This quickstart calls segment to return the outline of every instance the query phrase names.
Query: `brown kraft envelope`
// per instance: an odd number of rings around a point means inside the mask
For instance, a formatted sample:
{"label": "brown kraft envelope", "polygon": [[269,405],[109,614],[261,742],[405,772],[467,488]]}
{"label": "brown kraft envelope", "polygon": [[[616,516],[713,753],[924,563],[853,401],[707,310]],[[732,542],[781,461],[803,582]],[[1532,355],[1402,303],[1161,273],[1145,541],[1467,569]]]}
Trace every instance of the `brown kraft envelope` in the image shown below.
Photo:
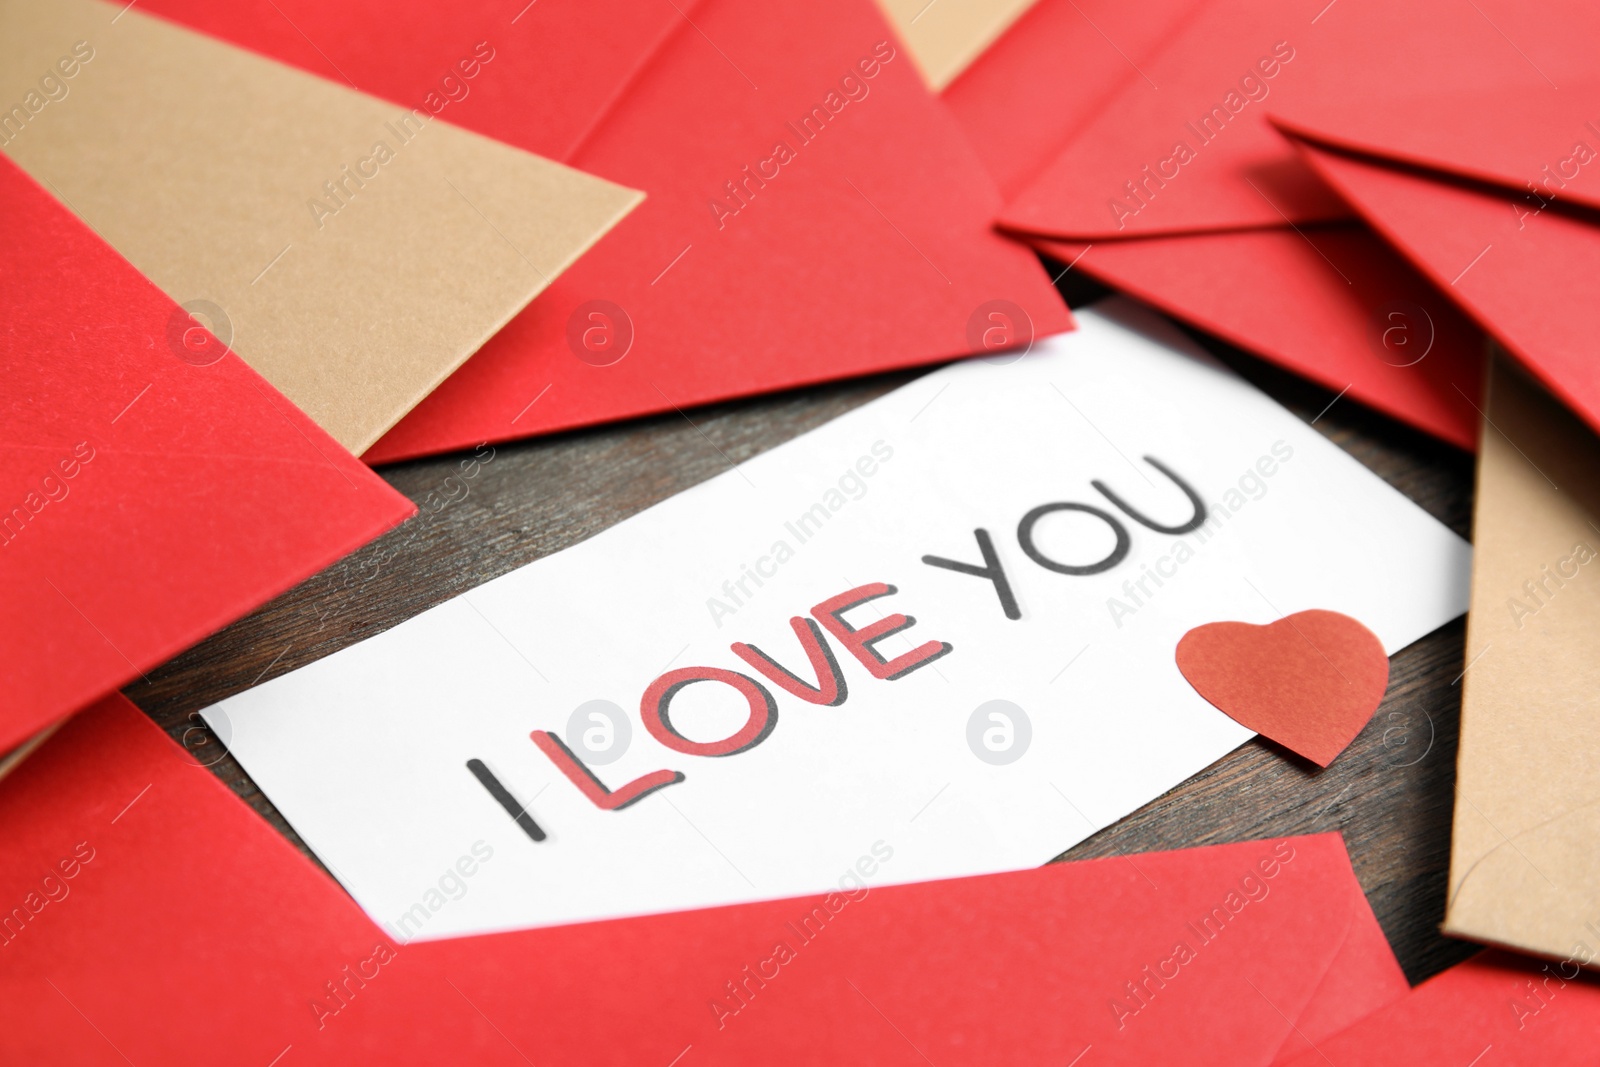
{"label": "brown kraft envelope", "polygon": [[926,82],[934,92],[940,92],[960,74],[1024,13],[1031,7],[1037,0],[879,0],[880,5],[906,44]]}
{"label": "brown kraft envelope", "polygon": [[[450,125],[421,105],[407,109],[298,71],[124,6],[89,0],[0,0],[0,148],[348,449],[363,452],[633,207],[642,194]],[[220,357],[221,350],[181,318],[169,334],[175,357],[198,363]]]}
{"label": "brown kraft envelope", "polygon": [[1478,470],[1471,607],[1469,614],[1449,893],[1444,926],[1446,933],[1579,963],[1600,964],[1600,554],[1600,439],[1501,355],[1491,368]]}

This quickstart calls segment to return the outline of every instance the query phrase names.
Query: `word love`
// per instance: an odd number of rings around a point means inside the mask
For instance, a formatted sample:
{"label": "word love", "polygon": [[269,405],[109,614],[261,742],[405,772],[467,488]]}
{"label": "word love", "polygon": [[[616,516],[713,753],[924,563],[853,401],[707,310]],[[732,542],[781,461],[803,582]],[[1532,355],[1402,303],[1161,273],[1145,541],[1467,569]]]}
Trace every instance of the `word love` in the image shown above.
{"label": "word love", "polygon": [[[808,682],[762,649],[744,642],[734,642],[729,649],[760,678],[806,704],[840,707],[849,696],[845,677],[824,631],[878,680],[895,681],[952,651],[950,643],[930,640],[897,657],[885,658],[874,646],[914,625],[914,617],[893,613],[858,628],[843,617],[853,609],[898,592],[894,585],[873,582],[843,592],[810,608],[810,616],[796,616],[789,620],[816,682]],[[770,689],[755,676],[719,667],[693,666],[664,672],[647,687],[640,701],[640,715],[649,734],[667,748],[687,756],[724,757],[746,752],[769,738],[778,722],[778,705]],[[618,811],[665,787],[686,780],[682,771],[660,769],[613,789],[607,787],[558,735],[544,730],[534,730],[530,738],[582,794],[603,811]],[[672,701],[686,688],[699,682],[727,686],[745,701],[745,722],[735,731],[717,740],[696,741],[681,733],[671,718]],[[494,783],[483,781],[483,770],[473,772],[519,822],[525,813]]]}

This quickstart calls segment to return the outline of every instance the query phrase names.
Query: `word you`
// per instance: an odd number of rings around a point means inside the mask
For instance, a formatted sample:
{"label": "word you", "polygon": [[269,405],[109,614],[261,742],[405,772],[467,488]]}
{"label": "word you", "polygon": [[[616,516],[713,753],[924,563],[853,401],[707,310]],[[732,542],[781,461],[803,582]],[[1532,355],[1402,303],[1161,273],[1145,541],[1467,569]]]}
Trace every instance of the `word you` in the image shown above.
{"label": "word you", "polygon": [[0,114],[0,145],[8,144],[23,133],[29,123],[51,103],[63,101],[70,93],[68,82],[79,73],[82,65],[89,63],[96,56],[93,48],[87,41],[81,40],[73,44],[70,54],[61,56],[37,81],[38,88],[28,90],[22,101]]}
{"label": "word you", "polygon": [[[898,53],[890,42],[885,40],[877,43],[869,55],[858,60],[853,68],[838,79],[838,90],[831,90],[799,120],[785,122],[786,136],[775,143],[768,157],[742,167],[737,177],[724,183],[724,193],[707,202],[719,231],[753,201],[757,192],[782,174],[782,168],[799,158],[800,150],[817,138],[830,122],[836,119],[850,103],[864,101],[870,93],[869,81],[881,72],[882,67],[895,59]],[[791,146],[789,137],[792,133],[795,144]]]}
{"label": "word you", "polygon": [[1176,942],[1170,955],[1154,964],[1144,966],[1136,979],[1125,982],[1126,998],[1121,994],[1110,999],[1109,1007],[1118,1024],[1119,1031],[1125,1028],[1128,1020],[1141,1012],[1153,1002],[1155,996],[1182,973],[1182,968],[1197,959],[1199,950],[1219,938],[1230,923],[1240,915],[1249,904],[1263,902],[1271,892],[1268,882],[1296,857],[1295,849],[1286,840],[1275,845],[1271,854],[1258,861],[1254,870],[1241,878],[1237,890],[1231,890],[1196,923],[1192,921],[1185,924],[1185,936]]}
{"label": "word you", "polygon": [[[877,473],[879,465],[890,461],[895,453],[891,446],[880,439],[871,444],[870,453],[861,455],[812,506],[783,526],[796,545],[802,545],[816,535],[828,521],[851,501],[862,499],[868,492],[867,480]],[[740,576],[722,583],[722,597],[712,596],[707,599],[706,605],[713,623],[720,630],[724,616],[736,614],[754,595],[748,584],[753,583],[757,590],[764,585],[763,579],[775,578],[778,568],[794,557],[795,549],[788,540],[780,538],[771,545],[768,554],[756,558],[754,568],[742,562]]]}
{"label": "word you", "polygon": [[[1207,505],[1205,519],[1192,530],[1196,545],[1203,546],[1220,530],[1222,520],[1234,516],[1251,501],[1261,499],[1269,489],[1266,480],[1277,473],[1280,463],[1287,463],[1293,456],[1293,447],[1280,439],[1271,446],[1271,455],[1263,455],[1239,477],[1235,486],[1229,488],[1218,502]],[[1107,598],[1106,606],[1111,619],[1118,629],[1122,628],[1124,618],[1137,613],[1154,595],[1147,582],[1158,590],[1178,573],[1177,568],[1196,556],[1196,547],[1180,539],[1172,552],[1162,555],[1151,564],[1142,564],[1140,577],[1123,582],[1123,598],[1112,596]]]}
{"label": "word you", "polygon": [[1530,211],[1513,202],[1509,205],[1518,222],[1518,231],[1524,230],[1527,220],[1540,214],[1557,196],[1557,191],[1579,176],[1582,167],[1596,158],[1596,151],[1583,140],[1574,143],[1569,155],[1552,166],[1548,163],[1543,167],[1539,178],[1525,183],[1528,191],[1522,199],[1537,205]]}
{"label": "word you", "polygon": [[1578,576],[1580,567],[1595,559],[1596,551],[1585,542],[1577,542],[1569,553],[1555,562],[1553,571],[1551,564],[1542,565],[1539,578],[1524,581],[1522,591],[1525,597],[1513,596],[1508,598],[1507,605],[1513,621],[1519,630],[1523,628],[1526,620],[1547,605],[1566,584]]}
{"label": "word you", "polygon": [[382,173],[382,168],[397,158],[398,150],[411,142],[431,119],[444,110],[450,102],[465,100],[470,92],[469,84],[495,56],[495,51],[486,41],[477,43],[472,54],[458,61],[440,81],[440,91],[430,90],[423,98],[423,107],[411,109],[392,122],[383,125],[395,142],[395,148],[386,140],[376,141],[368,153],[353,164],[342,164],[338,173],[322,184],[323,196],[307,199],[307,207],[318,229],[322,229],[327,219],[336,215],[351,203],[362,189]]}
{"label": "word you", "polygon": [[0,919],[0,948],[8,947],[22,932],[51,903],[59,903],[67,898],[71,890],[69,882],[80,874],[83,867],[95,859],[96,851],[87,841],[76,844],[71,855],[57,862],[54,868],[40,879],[39,889],[29,891],[18,905]]}
{"label": "word you", "polygon": [[[1132,541],[1129,531],[1116,516],[1096,506],[1075,502],[1051,502],[1031,509],[1019,522],[1016,534],[1019,546],[1027,557],[1047,571],[1070,576],[1088,576],[1111,570],[1130,555]],[[1085,514],[1105,524],[1115,540],[1111,550],[1099,560],[1083,563],[1067,563],[1051,558],[1040,549],[1034,536],[1039,522],[1056,513]],[[1192,509],[1190,517],[1177,525],[1162,524],[1141,513],[1098,478],[1090,481],[1091,486],[1119,510],[1139,524],[1161,534],[1180,536],[1200,529],[1208,520],[1208,507],[1200,494],[1172,469],[1153,456],[1146,456],[1144,461],[1168,478],[1184,495]],[[1022,619],[1020,606],[987,530],[980,528],[973,531],[984,563],[980,565],[925,554],[921,559],[926,564],[992,582],[1003,614],[1012,621]],[[1124,592],[1132,588],[1129,582],[1124,582]],[[1148,579],[1142,575],[1137,581],[1141,583]]]}
{"label": "word you", "polygon": [[1238,91],[1230,90],[1214,105],[1196,120],[1186,121],[1185,127],[1196,141],[1192,146],[1186,138],[1178,138],[1168,156],[1141,168],[1140,175],[1123,183],[1126,193],[1107,198],[1108,207],[1119,230],[1125,228],[1127,220],[1139,214],[1168,182],[1178,177],[1183,167],[1198,158],[1200,149],[1217,138],[1230,122],[1251,103],[1264,101],[1270,94],[1269,83],[1297,54],[1286,40],[1273,45],[1271,53],[1258,59],[1254,67],[1238,79]]}
{"label": "word you", "polygon": [[422,895],[420,900],[409,908],[397,921],[394,927],[387,927],[401,943],[412,939],[430,919],[450,902],[462,899],[471,887],[467,883],[494,854],[493,847],[481,839],[471,845],[469,854],[462,855],[452,866],[445,868],[436,881]]}
{"label": "word you", "polygon": [[6,547],[21,534],[28,524],[52,502],[58,503],[66,499],[70,492],[69,482],[81,472],[82,467],[92,462],[96,455],[94,448],[87,440],[75,445],[71,453],[61,459],[39,479],[38,488],[27,492],[20,503],[12,507],[0,520],[0,547]]}
{"label": "word you", "polygon": [[782,973],[782,968],[797,959],[800,951],[818,937],[826,925],[840,914],[851,903],[865,899],[869,891],[864,879],[873,877],[881,865],[892,859],[895,850],[880,839],[838,878],[838,891],[828,893],[798,920],[784,923],[785,935],[775,941],[768,955],[753,966],[746,963],[738,977],[724,983],[725,994],[709,1000],[708,1006],[721,1031],[728,1021],[750,1006],[758,993]]}

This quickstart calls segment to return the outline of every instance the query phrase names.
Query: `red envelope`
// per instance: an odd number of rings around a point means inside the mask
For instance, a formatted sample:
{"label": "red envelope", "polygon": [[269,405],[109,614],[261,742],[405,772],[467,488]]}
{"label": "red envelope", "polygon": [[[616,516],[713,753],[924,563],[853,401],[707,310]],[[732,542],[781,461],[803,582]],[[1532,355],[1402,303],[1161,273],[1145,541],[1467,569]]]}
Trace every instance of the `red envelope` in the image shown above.
{"label": "red envelope", "polygon": [[1592,973],[1580,975],[1576,959],[1548,963],[1490,950],[1436,976],[1405,997],[1291,1061],[1290,1067],[1324,1067],[1328,1064],[1360,1064],[1364,1067],[1413,1067],[1420,1063],[1489,1067],[1537,1067],[1593,1062],[1596,1034],[1600,1032],[1600,984]]}
{"label": "red envelope", "polygon": [[[1162,237],[1108,240],[1091,221],[1082,228],[1093,244],[1035,235],[1033,245],[1059,261],[1354,399],[1467,450],[1474,448],[1478,420],[1473,408],[1481,377],[1481,337],[1461,314],[1385,244],[1359,226],[1319,227],[1298,234],[1279,218],[1247,216],[1239,222],[1264,229],[1181,229]],[[1205,5],[1169,0],[1156,18],[1143,8],[1042,0],[943,94],[1007,196],[1023,188],[1069,214],[1088,203],[1099,209],[1107,190],[1091,194],[1082,182],[1098,172],[1109,143],[1160,125],[1149,113],[1134,121],[1129,114],[1170,101],[1169,71],[1182,85],[1185,67],[1207,70],[1238,44],[1229,38],[1241,18],[1265,32],[1284,19],[1278,6]],[[1265,169],[1275,174],[1293,171],[1292,152],[1252,113],[1254,148],[1231,139],[1205,147],[1288,158]],[[1270,79],[1257,78],[1272,94],[1306,63],[1299,53]],[[1310,189],[1299,201],[1328,200],[1316,181],[1301,173],[1296,181]],[[1110,113],[1132,123],[1105,129]],[[1027,225],[1037,235],[1062,228]],[[1189,196],[1175,181],[1171,196]],[[1311,215],[1346,214],[1341,207]]]}
{"label": "red envelope", "polygon": [[1039,0],[942,92],[942,97],[1005,197],[1014,197],[1082,128],[1115,100],[1124,87],[1142,78],[1138,66],[1176,36],[1201,9],[1205,0],[1170,0],[1134,5],[1106,0]]}
{"label": "red envelope", "polygon": [[[1026,872],[872,889],[852,902],[842,894],[417,945],[412,948],[446,970],[533,1062],[668,1063],[682,1054],[684,1064],[835,1063],[974,1065],[1209,1063],[1239,1065],[1277,1063],[1406,992],[1406,983],[1356,881],[1339,837],[1331,834],[1054,865]],[[596,989],[627,1009],[626,1022],[594,1010]],[[561,979],[529,985],[530,959]],[[1246,890],[1265,896],[1246,904]]]}
{"label": "red envelope", "polygon": [[[1351,155],[1300,141],[1305,159],[1403,254],[1518,358],[1547,388],[1595,428],[1600,430],[1600,369],[1594,358],[1594,334],[1600,323],[1592,292],[1592,280],[1600,269],[1600,217],[1590,208],[1569,206],[1567,202],[1596,196],[1600,188],[1600,158],[1592,162],[1555,194],[1469,183],[1441,171],[1421,171],[1377,157]],[[1600,150],[1600,138],[1580,125],[1550,158],[1570,155],[1575,138],[1593,150]],[[1509,137],[1507,161],[1517,158],[1521,137]],[[1535,178],[1540,171],[1530,166],[1523,172]],[[1310,127],[1298,123],[1295,128],[1308,134]]]}
{"label": "red envelope", "polygon": [[[494,2],[327,5],[307,0],[216,6],[192,0],[157,0],[153,9],[321,74],[343,71],[364,89],[414,107],[445,99],[442,117],[646,191],[647,200],[365,455],[375,463],[701,404],[840,377],[944,360],[981,350],[991,311],[1002,310],[1018,339],[1070,328],[1070,317],[1033,255],[991,231],[999,197],[871,0],[785,0],[763,6],[708,0],[681,11],[669,2],[513,5]],[[557,108],[558,129],[540,130],[545,107]],[[600,42],[602,70],[590,70],[592,41]],[[492,61],[450,64],[492,50]]]}
{"label": "red envelope", "polygon": [[[281,1063],[699,1063],[1068,1064],[1092,1047],[1093,1063],[1276,1064],[1406,994],[1405,983],[1334,834],[1063,864],[1020,873],[889,887],[693,912],[396,946],[327,878],[118,695],[67,726],[0,788],[0,916],[0,1055],[6,1062]],[[493,857],[478,857],[456,884],[492,877]]]}
{"label": "red envelope", "polygon": [[336,443],[7,159],[0,161],[0,296],[5,325],[0,347],[0,646],[0,753],[5,751],[238,618],[403,520],[415,508]]}
{"label": "red envelope", "polygon": [[1544,100],[1555,84],[1593,77],[1592,42],[1600,31],[1600,10],[1583,0],[1566,0],[1532,10],[1507,0],[1422,0],[1399,5],[1377,0],[1215,0],[1157,53],[1138,63],[1149,80],[1132,81],[1002,212],[1002,225],[1043,236],[1090,241],[1123,236],[1280,226],[1345,216],[1348,210],[1318,183],[1266,120],[1267,113],[1364,97],[1380,108],[1389,100],[1425,93],[1475,90]]}
{"label": "red envelope", "polygon": [[[443,979],[395,948],[344,893],[118,693],[69,721],[0,787],[0,1063],[158,1067],[171,1064],[450,1063],[524,1064]],[[345,1006],[330,1018],[313,1009],[319,998],[338,1007],[331,990],[341,989]]]}
{"label": "red envelope", "polygon": [[1471,181],[1499,185],[1519,196],[1519,207],[1535,214],[1543,201],[1556,200],[1600,207],[1600,166],[1589,166],[1600,158],[1600,84],[1591,77],[1583,81],[1562,80],[1562,88],[1541,84],[1519,93],[1477,88],[1399,98],[1362,99],[1348,97],[1311,101],[1270,112],[1270,119],[1279,129],[1333,148],[1369,155]]}
{"label": "red envelope", "polygon": [[1091,245],[1037,239],[1034,246],[1057,260],[1328,388],[1341,397],[1364,404],[1462,449],[1475,450],[1480,418],[1476,410],[1482,384],[1482,334],[1458,308],[1363,224],[1336,224],[1295,231],[1269,229],[1097,242]]}

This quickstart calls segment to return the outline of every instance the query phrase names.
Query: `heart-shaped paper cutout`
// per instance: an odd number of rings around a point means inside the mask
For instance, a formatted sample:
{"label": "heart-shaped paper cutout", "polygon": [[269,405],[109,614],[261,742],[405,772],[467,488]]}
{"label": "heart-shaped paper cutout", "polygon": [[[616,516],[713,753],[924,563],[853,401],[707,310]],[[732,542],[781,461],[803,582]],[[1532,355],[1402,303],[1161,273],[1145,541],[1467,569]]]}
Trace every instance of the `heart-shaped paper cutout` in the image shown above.
{"label": "heart-shaped paper cutout", "polygon": [[1283,745],[1325,767],[1353,740],[1373,715],[1385,694],[1390,663],[1378,637],[1354,618],[1327,610],[1306,610],[1264,626],[1238,622],[1211,623],[1191,629],[1179,640],[1175,658],[1180,672],[1203,698],[1245,727]]}

